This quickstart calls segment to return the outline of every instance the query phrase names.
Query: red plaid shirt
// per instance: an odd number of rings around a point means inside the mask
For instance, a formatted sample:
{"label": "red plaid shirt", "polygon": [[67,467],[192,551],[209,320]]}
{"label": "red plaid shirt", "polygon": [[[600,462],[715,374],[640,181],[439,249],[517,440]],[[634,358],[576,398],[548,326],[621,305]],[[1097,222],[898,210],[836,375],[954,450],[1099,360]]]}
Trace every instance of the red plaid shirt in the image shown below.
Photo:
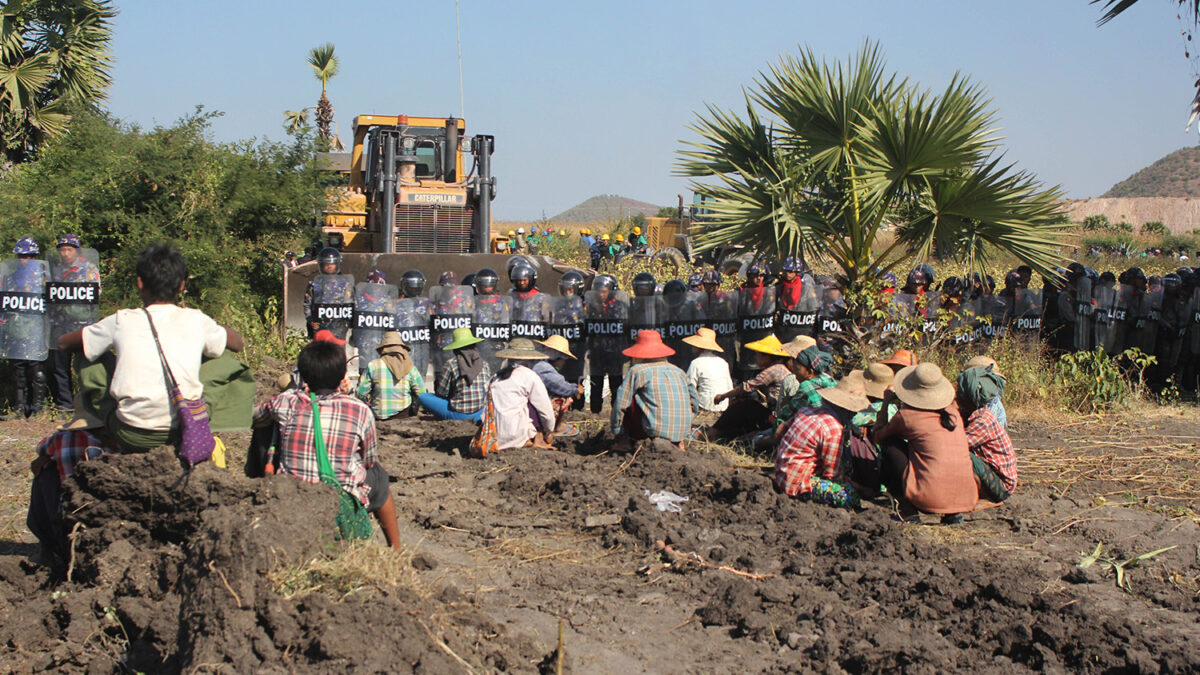
{"label": "red plaid shirt", "polygon": [[1010,493],[1014,491],[1017,484],[1017,466],[1014,449],[1010,437],[992,412],[987,407],[981,407],[970,415],[964,429],[968,440],[970,452],[976,455],[992,468]]}
{"label": "red plaid shirt", "polygon": [[826,408],[803,407],[796,412],[776,448],[774,479],[776,487],[790,496],[811,492],[811,478],[818,476],[838,482],[844,482],[841,476],[841,445],[844,429],[842,422]]}
{"label": "red plaid shirt", "polygon": [[[373,412],[365,403],[347,394],[335,393],[317,398],[321,425],[327,453],[337,479],[344,489],[357,496],[364,505],[368,505],[369,491],[366,480],[366,471],[377,462],[377,438]],[[255,410],[255,419],[260,422],[272,418],[279,424],[280,436],[279,447],[269,450],[267,462],[271,463],[275,455],[279,455],[279,473],[288,474],[310,483],[320,482],[311,403],[308,392],[301,390],[289,390],[278,395]]]}
{"label": "red plaid shirt", "polygon": [[36,454],[47,456],[54,460],[61,479],[73,476],[75,468],[79,463],[97,458],[103,453],[115,451],[118,446],[103,428],[90,430],[72,430],[56,431],[42,440],[36,448]]}

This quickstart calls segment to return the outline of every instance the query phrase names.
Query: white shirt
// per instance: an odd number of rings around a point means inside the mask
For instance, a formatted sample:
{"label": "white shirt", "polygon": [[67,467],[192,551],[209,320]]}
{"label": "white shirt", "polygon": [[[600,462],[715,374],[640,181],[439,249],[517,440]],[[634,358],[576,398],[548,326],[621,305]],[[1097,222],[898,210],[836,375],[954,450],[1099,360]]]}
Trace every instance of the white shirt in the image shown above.
{"label": "white shirt", "polygon": [[[167,385],[151,330],[144,309],[125,309],[83,328],[83,353],[88,360],[94,361],[111,348],[116,354],[116,366],[109,388],[110,394],[118,401],[117,416],[124,423],[144,430],[165,430],[171,428],[175,415],[169,400]],[[171,304],[155,304],[148,308],[172,374],[185,398],[199,398],[204,391],[198,375],[203,356],[218,357],[225,351],[227,331],[200,310],[184,308]]]}
{"label": "white shirt", "polygon": [[544,432],[552,432],[556,422],[552,403],[542,380],[534,371],[523,365],[518,365],[507,380],[497,380],[491,385],[489,393],[494,407],[498,450],[523,447],[537,432],[532,421],[529,408],[531,403],[540,420]]}
{"label": "white shirt", "polygon": [[706,351],[701,355],[693,359],[687,371],[688,380],[696,390],[700,408],[705,411],[716,412],[724,411],[728,406],[728,401],[723,401],[719,404],[714,404],[713,400],[716,395],[730,391],[733,387],[728,361],[715,353]]}

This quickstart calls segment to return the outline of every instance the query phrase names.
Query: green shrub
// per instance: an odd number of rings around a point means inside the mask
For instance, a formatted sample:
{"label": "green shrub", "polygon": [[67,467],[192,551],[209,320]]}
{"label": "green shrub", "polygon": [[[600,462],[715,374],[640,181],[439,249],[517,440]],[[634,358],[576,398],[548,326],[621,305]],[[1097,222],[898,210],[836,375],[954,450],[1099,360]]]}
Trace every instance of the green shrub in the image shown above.
{"label": "green shrub", "polygon": [[1160,221],[1148,221],[1141,226],[1140,234],[1145,235],[1169,235],[1170,231],[1164,223]]}
{"label": "green shrub", "polygon": [[1143,375],[1146,368],[1155,362],[1155,357],[1146,355],[1137,349],[1130,349],[1115,356],[1110,355],[1098,348],[1094,351],[1062,354],[1054,368],[1055,378],[1063,389],[1063,404],[1070,409],[1080,412],[1090,412],[1122,404],[1135,395],[1140,395],[1143,390]]}
{"label": "green shrub", "polygon": [[1086,217],[1082,224],[1082,229],[1089,231],[1105,231],[1111,229],[1111,225],[1107,217],[1102,214],[1095,215]]}

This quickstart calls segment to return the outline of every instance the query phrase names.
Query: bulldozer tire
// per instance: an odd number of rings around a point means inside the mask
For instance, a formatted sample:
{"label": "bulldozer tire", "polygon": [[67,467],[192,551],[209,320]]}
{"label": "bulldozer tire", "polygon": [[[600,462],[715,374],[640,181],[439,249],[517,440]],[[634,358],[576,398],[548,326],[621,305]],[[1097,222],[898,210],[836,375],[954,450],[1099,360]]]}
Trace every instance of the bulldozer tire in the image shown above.
{"label": "bulldozer tire", "polygon": [[675,276],[679,275],[680,269],[686,267],[688,261],[684,253],[677,248],[673,247],[662,247],[652,256],[652,263],[662,263],[670,266]]}
{"label": "bulldozer tire", "polygon": [[718,267],[722,274],[737,274],[743,281],[746,277],[746,269],[754,262],[754,253],[747,252],[729,256],[721,261]]}

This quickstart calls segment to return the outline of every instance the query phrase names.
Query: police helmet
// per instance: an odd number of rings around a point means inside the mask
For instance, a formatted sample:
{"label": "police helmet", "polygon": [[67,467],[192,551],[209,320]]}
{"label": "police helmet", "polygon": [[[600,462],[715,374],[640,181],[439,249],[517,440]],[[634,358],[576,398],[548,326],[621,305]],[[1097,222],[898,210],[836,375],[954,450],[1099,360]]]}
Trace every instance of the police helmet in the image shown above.
{"label": "police helmet", "polygon": [[1133,267],[1125,272],[1126,278],[1131,282],[1138,280],[1145,282],[1148,281],[1146,274],[1140,267]]}
{"label": "police helmet", "polygon": [[935,280],[935,270],[929,263],[922,263],[915,268],[921,271],[925,276],[929,284],[933,284]]}
{"label": "police helmet", "polygon": [[694,273],[689,276],[687,283],[687,286],[692,289],[697,290],[700,288],[703,282],[703,275],[698,273]]}
{"label": "police helmet", "polygon": [[721,281],[719,273],[715,270],[707,270],[702,277],[702,283],[707,285],[708,284],[719,285]]}
{"label": "police helmet", "polygon": [[366,280],[367,283],[378,284],[387,284],[386,276],[382,270],[374,269],[367,275]]}
{"label": "police helmet", "polygon": [[[494,293],[498,284],[499,277],[496,271],[491,268],[484,268],[476,272],[473,279],[473,284],[476,294],[480,295]],[[490,289],[492,290],[486,292],[482,289]]]}
{"label": "police helmet", "polygon": [[323,266],[323,265],[332,263],[338,266],[338,270],[340,271],[340,265],[342,261],[342,254],[336,248],[330,247],[326,247],[321,249],[317,257],[319,265]]}
{"label": "police helmet", "polygon": [[560,295],[566,296],[571,295],[580,296],[584,289],[584,276],[579,272],[573,270],[565,273],[560,279],[558,284]]}
{"label": "police helmet", "polygon": [[[292,259],[297,257],[297,253],[291,250],[285,251],[285,258]],[[59,246],[66,245],[71,245],[69,244],[60,243]],[[60,242],[61,240],[63,238],[60,238]]]}
{"label": "police helmet", "polygon": [[880,277],[883,282],[885,287],[890,288],[895,288],[897,282],[897,278],[894,273],[889,272],[885,272]]}
{"label": "police helmet", "polygon": [[[57,238],[56,247],[67,246],[71,246],[77,248],[81,248],[81,240],[76,234],[70,233],[66,233]],[[295,253],[289,251],[290,257],[295,257]]]}
{"label": "police helmet", "polygon": [[16,243],[13,250],[14,254],[21,256],[35,256],[40,254],[40,247],[36,241],[30,237],[21,237]]}
{"label": "police helmet", "polygon": [[943,283],[941,289],[943,293],[952,295],[961,294],[964,289],[963,281],[959,277],[953,276],[946,279]]}
{"label": "police helmet", "polygon": [[1174,290],[1180,288],[1182,281],[1179,275],[1175,273],[1169,273],[1162,276],[1161,285],[1164,290]]}
{"label": "police helmet", "polygon": [[906,283],[911,286],[924,285],[928,285],[930,282],[928,277],[920,267],[917,267],[910,271],[907,277]]}
{"label": "police helmet", "polygon": [[784,261],[782,265],[781,271],[786,272],[795,272],[799,273],[801,270],[801,266],[799,260],[793,256],[789,256]]}
{"label": "police helmet", "polygon": [[420,296],[424,291],[426,284],[426,279],[421,271],[414,269],[410,269],[403,273],[401,279],[401,289],[405,297],[411,298]]}
{"label": "police helmet", "polygon": [[1084,276],[1094,282],[1099,279],[1099,273],[1095,269],[1091,268],[1085,268],[1084,272]]}
{"label": "police helmet", "polygon": [[[533,267],[526,265],[515,265],[509,269],[509,279],[513,286],[519,290],[528,290],[536,285],[537,281],[537,275],[536,271]],[[528,281],[528,285],[521,285],[523,281]]]}
{"label": "police helmet", "polygon": [[439,277],[439,286],[454,286],[459,284],[457,273],[451,270],[446,270]]}
{"label": "police helmet", "polygon": [[747,277],[752,276],[764,276],[768,273],[767,266],[763,263],[755,261],[747,268]]}
{"label": "police helmet", "polygon": [[681,305],[685,299],[689,288],[682,280],[674,279],[667,282],[663,288],[663,296],[667,303],[673,307]]}
{"label": "police helmet", "polygon": [[634,276],[631,284],[634,294],[638,296],[648,296],[653,294],[656,286],[656,281],[654,275],[648,272],[641,272]]}
{"label": "police helmet", "polygon": [[1020,274],[1015,270],[1011,270],[1005,275],[1004,282],[1005,288],[1016,288],[1020,286],[1021,280]]}
{"label": "police helmet", "polygon": [[1115,275],[1110,271],[1106,271],[1101,273],[1098,281],[1101,284],[1114,284],[1117,280]]}
{"label": "police helmet", "polygon": [[594,278],[591,287],[592,290],[597,290],[606,289],[612,292],[618,291],[618,281],[613,275],[603,274]]}

